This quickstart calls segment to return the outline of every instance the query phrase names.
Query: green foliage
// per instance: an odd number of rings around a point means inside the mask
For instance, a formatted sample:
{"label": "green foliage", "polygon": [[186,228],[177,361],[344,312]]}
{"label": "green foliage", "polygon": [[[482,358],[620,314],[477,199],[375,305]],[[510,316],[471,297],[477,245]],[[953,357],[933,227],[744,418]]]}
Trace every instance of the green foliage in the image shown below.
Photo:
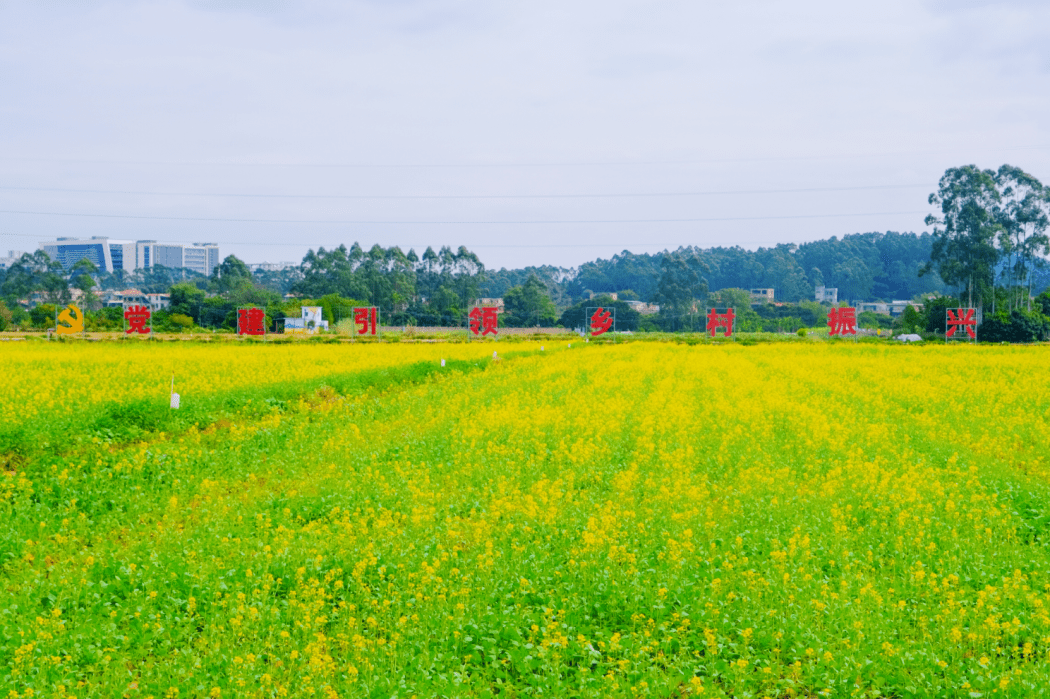
{"label": "green foliage", "polygon": [[942,334],[946,332],[946,326],[947,310],[960,307],[960,303],[958,299],[950,296],[940,296],[942,297],[929,298],[925,300],[924,305],[923,316],[925,320],[924,329],[930,332],[937,332]]}
{"label": "green foliage", "polygon": [[891,316],[870,311],[865,311],[858,314],[858,327],[866,329],[890,329],[893,325],[893,319]]}
{"label": "green foliage", "polygon": [[505,311],[500,321],[509,327],[553,326],[558,317],[557,311],[550,297],[546,287],[536,275],[531,275],[522,286],[514,287],[508,290],[503,297]]}
{"label": "green foliage", "polygon": [[0,331],[5,331],[11,328],[13,324],[13,315],[11,311],[1,299],[0,301]]}
{"label": "green foliage", "polygon": [[1038,312],[1031,312],[1020,309],[1015,309],[1009,312],[999,313],[991,317],[986,317],[980,325],[977,332],[978,340],[984,342],[996,342],[1025,343],[1046,340],[1050,335],[1050,319]]}
{"label": "green foliage", "polygon": [[29,310],[32,326],[39,329],[54,328],[56,321],[56,305],[47,303],[48,304],[40,304]]}

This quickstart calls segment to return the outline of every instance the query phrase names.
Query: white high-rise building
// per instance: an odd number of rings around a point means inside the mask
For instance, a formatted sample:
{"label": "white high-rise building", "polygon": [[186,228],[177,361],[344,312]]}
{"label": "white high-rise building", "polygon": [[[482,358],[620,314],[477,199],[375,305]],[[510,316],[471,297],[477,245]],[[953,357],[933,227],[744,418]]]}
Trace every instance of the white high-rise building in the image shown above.
{"label": "white high-rise building", "polygon": [[81,259],[89,259],[101,270],[112,273],[117,270],[131,271],[160,265],[172,269],[187,268],[208,277],[219,262],[219,249],[215,243],[195,243],[191,245],[144,240],[136,241],[111,239],[103,236],[96,236],[89,239],[59,238],[55,241],[39,243],[41,248],[54,260],[59,262],[68,270]]}

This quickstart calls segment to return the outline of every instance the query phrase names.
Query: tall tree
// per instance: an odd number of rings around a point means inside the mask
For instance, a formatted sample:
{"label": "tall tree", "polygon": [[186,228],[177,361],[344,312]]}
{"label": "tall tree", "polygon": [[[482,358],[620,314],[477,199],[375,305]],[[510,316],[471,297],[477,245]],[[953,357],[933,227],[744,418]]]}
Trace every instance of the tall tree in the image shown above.
{"label": "tall tree", "polygon": [[996,174],[996,181],[1001,190],[1002,202],[999,210],[1001,227],[1000,246],[1006,263],[1003,270],[1003,276],[1009,296],[1009,311],[1024,306],[1026,310],[1031,310],[1031,300],[1033,271],[1043,261],[1040,255],[1050,254],[1050,238],[1047,234],[1047,229],[1050,224],[1047,211],[1050,200],[1050,191],[1035,177],[1014,166],[1003,165]]}
{"label": "tall tree", "polygon": [[675,331],[680,329],[689,321],[689,317],[695,313],[694,306],[695,301],[703,298],[707,292],[707,283],[700,275],[705,269],[698,256],[673,254],[664,256],[662,260],[662,271],[653,300],[660,305],[660,319],[665,330]]}
{"label": "tall tree", "polygon": [[984,300],[990,300],[994,292],[994,270],[999,257],[995,239],[1002,228],[997,216],[997,208],[1001,198],[997,186],[995,172],[969,165],[947,170],[940,180],[938,191],[930,195],[929,203],[940,208],[941,216],[928,215],[925,224],[934,226],[930,262],[921,269],[920,274],[927,274],[935,268],[946,284],[959,286],[969,305],[983,306]]}

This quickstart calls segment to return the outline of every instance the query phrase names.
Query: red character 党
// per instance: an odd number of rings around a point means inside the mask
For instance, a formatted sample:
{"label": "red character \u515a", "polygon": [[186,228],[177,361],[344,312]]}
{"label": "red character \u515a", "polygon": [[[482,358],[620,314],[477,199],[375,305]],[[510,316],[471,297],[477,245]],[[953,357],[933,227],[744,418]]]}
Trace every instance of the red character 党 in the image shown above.
{"label": "red character \u515a", "polygon": [[146,323],[151,319],[151,311],[148,307],[140,305],[136,305],[125,308],[124,317],[128,326],[124,333],[129,334],[133,333],[146,334],[151,334],[151,328],[146,327]]}

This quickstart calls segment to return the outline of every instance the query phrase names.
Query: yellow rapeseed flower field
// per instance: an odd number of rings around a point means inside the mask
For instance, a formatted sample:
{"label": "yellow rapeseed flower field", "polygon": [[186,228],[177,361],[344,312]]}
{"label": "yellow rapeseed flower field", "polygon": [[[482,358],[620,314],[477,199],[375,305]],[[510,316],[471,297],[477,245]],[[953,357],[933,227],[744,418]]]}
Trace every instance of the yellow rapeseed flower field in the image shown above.
{"label": "yellow rapeseed flower field", "polygon": [[[651,343],[567,345],[563,342],[492,362],[492,347],[317,347],[310,366],[431,361],[459,350],[464,363],[415,381],[347,392],[318,389],[214,425],[203,423],[122,443],[89,440],[63,454],[35,456],[0,478],[0,510],[8,523],[0,542],[5,594],[0,607],[0,696],[151,697],[710,696],[1036,696],[1050,686],[1050,489],[1046,440],[1050,387],[1041,347],[830,345],[687,346]],[[234,390],[221,376],[254,361],[251,347],[198,347],[181,357],[188,370],[217,378],[213,391]],[[73,346],[37,354],[89,378],[121,363]],[[21,371],[47,384],[49,370],[24,358]],[[124,395],[98,396],[71,390],[101,406]],[[163,366],[165,347],[144,355]],[[133,350],[111,350],[132,365]]]}

